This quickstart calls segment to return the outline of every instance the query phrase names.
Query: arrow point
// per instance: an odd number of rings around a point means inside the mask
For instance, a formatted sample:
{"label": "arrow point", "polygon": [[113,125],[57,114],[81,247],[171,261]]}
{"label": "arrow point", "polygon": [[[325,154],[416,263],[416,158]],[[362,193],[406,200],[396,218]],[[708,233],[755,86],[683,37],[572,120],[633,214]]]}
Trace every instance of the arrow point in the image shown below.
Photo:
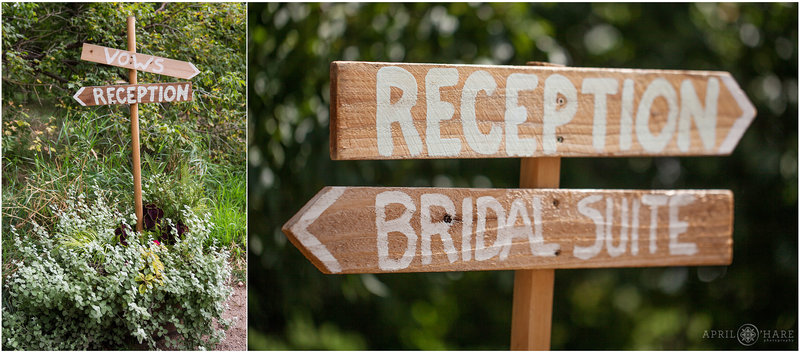
{"label": "arrow point", "polygon": [[79,97],[79,96],[85,89],[85,87],[81,87],[73,97],[73,98],[83,106],[87,106],[86,105]]}
{"label": "arrow point", "polygon": [[189,63],[193,71],[193,73],[186,79],[191,79],[196,76],[196,75],[200,73],[200,70],[197,69],[193,63]]}
{"label": "arrow point", "polygon": [[724,84],[733,97],[742,112],[731,127],[728,134],[720,145],[719,152],[725,154],[730,154],[733,150],[749,126],[756,116],[756,109],[736,82],[731,75],[726,75],[721,77]]}
{"label": "arrow point", "polygon": [[304,253],[309,253],[316,257],[327,270],[322,272],[331,273],[338,273],[342,271],[341,265],[338,261],[330,252],[325,245],[320,242],[318,238],[309,232],[308,227],[326,210],[337,201],[340,196],[345,192],[346,188],[342,187],[326,187],[317,194],[295,217],[300,216],[298,221],[291,225],[287,224],[283,228],[289,228],[294,238],[305,248]]}

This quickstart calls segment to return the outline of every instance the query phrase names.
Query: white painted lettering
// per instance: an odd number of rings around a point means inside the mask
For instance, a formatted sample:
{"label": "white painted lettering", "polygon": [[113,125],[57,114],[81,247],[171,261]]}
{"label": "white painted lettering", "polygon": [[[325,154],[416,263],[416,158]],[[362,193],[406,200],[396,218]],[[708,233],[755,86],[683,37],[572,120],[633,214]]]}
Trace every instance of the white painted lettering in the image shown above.
{"label": "white painted lettering", "polygon": [[137,91],[137,101],[140,102],[142,101],[147,92],[147,86],[138,86]]}
{"label": "white painted lettering", "polygon": [[119,104],[126,104],[127,102],[126,96],[127,95],[120,93],[125,91],[125,88],[123,87],[118,87],[115,92],[116,98]]}
{"label": "white painted lettering", "polygon": [[694,117],[697,130],[706,151],[712,150],[715,146],[715,138],[717,118],[717,105],[719,93],[719,81],[713,77],[708,80],[707,85],[705,99],[705,108],[702,107],[693,85],[689,79],[683,80],[681,86],[681,103],[680,116],[678,124],[677,144],[680,150],[684,152],[688,151],[690,143],[690,135],[691,117]]}
{"label": "white painted lettering", "polygon": [[99,101],[102,101],[102,104],[107,104],[105,97],[104,97],[102,88],[93,88],[93,90],[92,90],[95,102],[95,105],[100,105]]}
{"label": "white painted lettering", "polygon": [[559,74],[552,74],[545,80],[544,91],[544,110],[542,139],[543,149],[545,154],[552,154],[556,152],[557,148],[556,128],[571,121],[577,110],[577,92],[575,87],[569,79]]}
{"label": "white painted lettering", "polygon": [[[649,84],[642,97],[638,109],[636,119],[636,133],[639,143],[646,151],[656,153],[660,152],[665,148],[675,131],[678,112],[676,92],[670,83],[664,78],[656,78]],[[662,97],[666,100],[667,106],[667,120],[661,131],[657,135],[653,135],[650,129],[649,124],[653,104],[658,97]],[[657,115],[663,115],[663,112],[658,112]]]}
{"label": "white painted lettering", "polygon": [[632,203],[632,207],[631,238],[631,251],[632,255],[638,255],[638,238],[639,216],[639,211],[641,203],[639,199],[635,198]]}
{"label": "white painted lettering", "polygon": [[[104,48],[106,63],[110,65],[117,57],[120,53],[120,51],[108,48]],[[111,50],[113,54],[110,54],[109,50]]]}
{"label": "white painted lettering", "polygon": [[[392,156],[394,148],[391,125],[396,121],[400,126],[410,155],[415,156],[421,154],[422,144],[419,134],[414,126],[411,111],[417,100],[417,84],[413,75],[405,69],[389,65],[378,70],[376,82],[376,100],[377,104],[376,121],[378,151],[381,156]],[[399,88],[402,92],[402,96],[395,104],[391,103],[391,87]]]}
{"label": "white painted lettering", "polygon": [[137,58],[134,54],[132,57],[133,61],[133,66],[138,70],[146,70],[147,68],[153,60],[153,57],[151,57],[144,63],[139,63],[137,62]]}
{"label": "white painted lettering", "polygon": [[[475,252],[475,260],[480,261],[487,260],[499,254],[501,250],[510,240],[505,237],[506,232],[501,231],[502,226],[506,224],[505,219],[505,211],[501,204],[494,198],[490,196],[484,196],[477,199],[477,205],[476,209],[477,213],[476,239]],[[488,209],[492,209],[496,215],[497,221],[497,236],[494,245],[486,246],[485,239],[487,213]]]}
{"label": "white painted lettering", "polygon": [[631,148],[632,140],[633,117],[634,81],[631,79],[625,79],[623,85],[621,111],[619,146],[620,150],[628,150]]}
{"label": "white painted lettering", "polygon": [[475,152],[486,155],[496,153],[499,149],[503,133],[501,128],[492,123],[488,135],[481,132],[476,120],[476,98],[479,92],[484,91],[489,96],[493,95],[496,89],[497,85],[493,77],[486,71],[480,70],[472,73],[467,79],[462,90],[461,107],[461,119],[465,138],[468,144]]}
{"label": "white painted lettering", "polygon": [[[411,218],[414,213],[416,208],[411,198],[407,194],[397,191],[386,191],[377,195],[375,201],[376,219],[378,262],[380,269],[390,271],[400,270],[408,267],[413,259],[416,252],[417,235],[410,223]],[[400,259],[394,259],[389,256],[389,244],[388,235],[393,232],[398,232],[402,234],[407,238],[406,249]],[[405,208],[403,214],[398,218],[386,221],[386,206],[390,204],[402,204]]]}
{"label": "white painted lettering", "polygon": [[451,120],[455,111],[453,104],[441,100],[440,87],[453,86],[458,83],[458,71],[453,68],[435,68],[428,71],[425,81],[427,116],[426,143],[428,150],[428,154],[432,156],[456,156],[461,150],[461,142],[459,138],[442,138],[440,132],[440,122],[444,120]]}
{"label": "white painted lettering", "polygon": [[618,83],[616,79],[608,78],[585,78],[582,84],[582,94],[594,94],[594,109],[593,132],[593,147],[598,151],[603,151],[605,147],[607,112],[607,108],[606,95],[613,95],[617,94],[618,87]]}
{"label": "white painted lettering", "polygon": [[94,105],[100,105],[100,101],[103,101],[103,104],[107,104],[106,101],[106,97],[103,96],[103,89],[101,88],[92,88],[92,96],[94,96]]}
{"label": "white painted lettering", "polygon": [[628,210],[627,199],[623,198],[622,201],[621,212],[621,217],[620,238],[618,246],[613,246],[613,236],[612,227],[614,223],[613,220],[613,210],[614,202],[612,198],[608,197],[606,200],[606,222],[605,237],[607,252],[612,257],[617,257],[625,253],[628,240],[627,227],[628,229]]}
{"label": "white painted lettering", "polygon": [[514,73],[508,76],[506,83],[506,104],[504,120],[505,120],[505,142],[507,156],[532,156],[536,148],[536,142],[534,138],[519,138],[518,126],[527,120],[527,110],[525,106],[520,106],[518,100],[520,91],[527,91],[534,90],[538,84],[538,77],[533,74],[526,74]]}
{"label": "white painted lettering", "polygon": [[[509,253],[514,238],[533,239],[532,224],[528,215],[525,203],[520,198],[516,198],[512,202],[508,217],[505,225],[498,223],[498,238],[499,240],[501,231],[509,240],[503,247],[500,252],[500,259],[505,260]],[[516,220],[519,215],[523,222],[523,226],[516,226]]]}
{"label": "white painted lettering", "polygon": [[678,241],[678,237],[681,233],[685,233],[688,228],[688,223],[683,221],[678,221],[678,207],[689,205],[695,201],[694,195],[690,194],[680,194],[670,197],[669,204],[669,236],[670,240],[669,245],[669,249],[670,255],[694,255],[698,250],[695,243],[687,242],[682,243]]}
{"label": "white painted lettering", "polygon": [[[458,260],[458,253],[453,244],[452,238],[449,233],[449,229],[451,225],[453,215],[455,215],[455,206],[450,198],[442,194],[423,194],[420,201],[421,205],[421,242],[422,264],[430,264],[432,259],[431,242],[432,235],[439,235],[449,261],[452,263]],[[430,209],[435,206],[443,208],[451,220],[449,223],[440,217],[435,223],[431,219],[431,214]]]}
{"label": "white painted lettering", "polygon": [[167,102],[171,102],[175,100],[176,94],[176,90],[174,86],[166,86],[164,89],[164,100]]}
{"label": "white painted lettering", "polygon": [[132,55],[127,53],[123,53],[123,54],[118,56],[118,64],[122,65],[124,66],[129,64]]}
{"label": "white painted lettering", "polygon": [[188,94],[190,90],[190,84],[186,84],[182,85],[178,85],[177,88],[176,101],[189,101]]}
{"label": "white painted lettering", "polygon": [[591,219],[595,223],[596,231],[596,235],[594,244],[587,247],[575,245],[573,252],[574,256],[580,259],[585,260],[589,259],[597,255],[602,249],[604,241],[603,216],[597,209],[590,207],[587,205],[600,201],[603,197],[600,195],[592,195],[581,199],[578,203],[578,211],[583,215]]}
{"label": "white painted lettering", "polygon": [[163,58],[159,58],[154,61],[154,66],[157,66],[158,68],[159,69],[154,69],[151,71],[155,73],[159,73],[163,72],[164,68],[163,64],[164,60]]}
{"label": "white painted lettering", "polygon": [[106,95],[108,99],[108,104],[117,104],[117,103],[114,96],[114,87],[108,87],[106,90]]}
{"label": "white painted lettering", "polygon": [[647,195],[642,195],[641,200],[642,203],[650,207],[651,211],[650,228],[650,236],[649,249],[651,254],[655,253],[657,249],[656,238],[658,207],[666,205],[668,201],[668,196],[664,195],[659,195],[645,194]]}
{"label": "white painted lettering", "polygon": [[529,241],[532,255],[537,256],[548,256],[546,257],[556,256],[556,252],[560,249],[560,245],[556,243],[552,243],[548,244],[544,243],[542,220],[541,212],[542,212],[541,198],[537,196],[531,200],[533,211],[533,216],[534,232],[531,238],[529,232]]}

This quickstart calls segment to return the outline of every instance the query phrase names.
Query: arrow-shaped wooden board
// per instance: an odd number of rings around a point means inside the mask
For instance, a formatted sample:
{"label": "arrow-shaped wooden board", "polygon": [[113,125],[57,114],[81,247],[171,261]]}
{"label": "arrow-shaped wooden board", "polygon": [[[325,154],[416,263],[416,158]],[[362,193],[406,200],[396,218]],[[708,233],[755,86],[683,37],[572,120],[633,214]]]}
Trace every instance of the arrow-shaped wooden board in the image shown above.
{"label": "arrow-shaped wooden board", "polygon": [[137,53],[90,44],[84,42],[80,59],[87,61],[141,71],[159,74],[184,79],[191,79],[200,72],[192,63],[176,60]]}
{"label": "arrow-shaped wooden board", "polygon": [[129,85],[88,86],[80,88],[73,97],[79,103],[84,106],[123,104],[154,103],[166,102],[167,103],[189,101],[193,100],[192,82],[179,82],[175,83],[145,84]]}
{"label": "arrow-shaped wooden board", "polygon": [[730,155],[757,111],[728,72],[614,69],[537,66],[492,66],[350,62],[339,61],[331,63],[331,157],[335,159],[488,158],[550,156]]}
{"label": "arrow-shaped wooden board", "polygon": [[728,265],[732,259],[733,195],[727,190],[683,190],[661,191],[626,190],[513,189],[339,187],[325,187],[283,226],[283,231],[297,248],[323,273],[427,272],[558,268],[633,267],[700,265]]}

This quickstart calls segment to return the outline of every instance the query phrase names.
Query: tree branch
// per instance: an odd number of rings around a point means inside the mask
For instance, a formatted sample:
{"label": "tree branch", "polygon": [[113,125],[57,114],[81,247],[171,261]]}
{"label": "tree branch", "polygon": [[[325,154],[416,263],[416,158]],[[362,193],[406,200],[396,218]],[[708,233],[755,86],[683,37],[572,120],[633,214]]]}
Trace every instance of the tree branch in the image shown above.
{"label": "tree branch", "polygon": [[160,12],[164,10],[167,4],[166,2],[162,2],[161,6],[154,12],[156,13]]}
{"label": "tree branch", "polygon": [[66,83],[70,81],[69,80],[58,75],[57,74],[41,70],[42,69],[36,69],[36,71],[54,79],[62,83]]}

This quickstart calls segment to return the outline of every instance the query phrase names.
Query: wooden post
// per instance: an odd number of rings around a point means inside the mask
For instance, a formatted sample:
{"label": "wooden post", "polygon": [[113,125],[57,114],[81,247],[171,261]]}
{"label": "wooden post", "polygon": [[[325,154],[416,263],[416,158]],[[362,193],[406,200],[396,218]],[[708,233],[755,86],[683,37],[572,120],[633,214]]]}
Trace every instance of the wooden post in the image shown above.
{"label": "wooden post", "polygon": [[[549,350],[550,346],[552,307],[553,303],[554,269],[545,269],[543,270],[515,270],[512,313],[511,350]],[[555,188],[559,187],[560,165],[560,157],[540,157],[538,158],[525,158],[521,159],[520,188]]]}
{"label": "wooden post", "polygon": [[[512,317],[511,350],[550,350],[550,345],[554,282],[554,269],[544,270],[515,270],[515,276],[513,294]],[[558,188],[560,175],[560,157],[543,157],[539,158],[525,158],[521,159],[520,182],[520,188]],[[545,62],[532,62],[525,63],[531,66],[564,66]]]}
{"label": "wooden post", "polygon": [[[130,104],[132,147],[132,164],[134,183],[134,193],[135,211],[137,219],[136,230],[140,232],[143,230],[143,213],[141,183],[140,152],[139,139],[138,112],[138,104]],[[136,52],[135,25],[135,17],[130,15],[127,19],[127,50],[131,52]],[[129,84],[137,84],[137,71],[134,69],[129,69]]]}

